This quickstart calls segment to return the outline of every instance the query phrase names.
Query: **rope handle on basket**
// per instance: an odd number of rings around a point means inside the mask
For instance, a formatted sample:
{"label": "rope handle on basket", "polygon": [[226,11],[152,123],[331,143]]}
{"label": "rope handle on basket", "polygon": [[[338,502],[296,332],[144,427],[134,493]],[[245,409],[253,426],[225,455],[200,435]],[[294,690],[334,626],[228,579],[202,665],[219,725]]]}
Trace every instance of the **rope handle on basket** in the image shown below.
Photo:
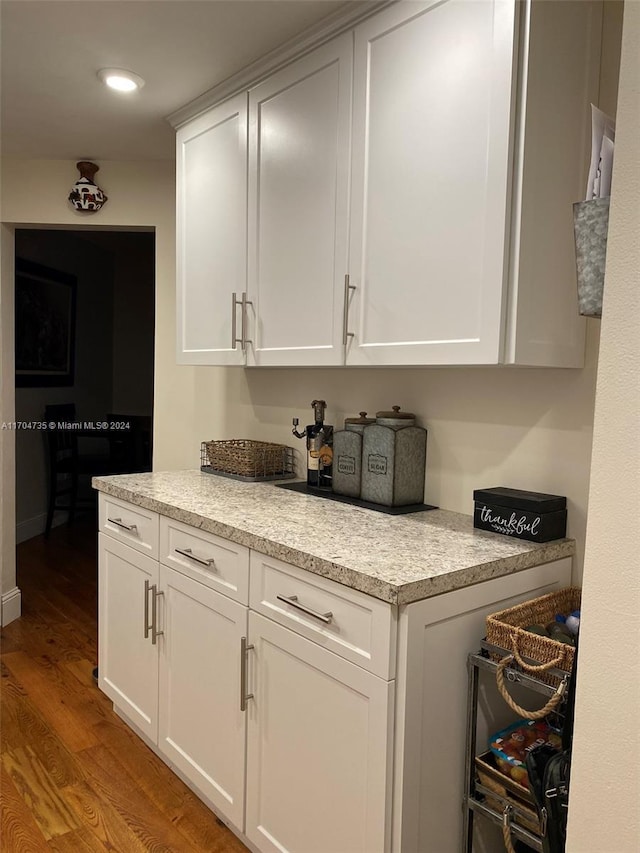
{"label": "rope handle on basket", "polygon": [[566,690],[567,684],[567,680],[566,676],[560,683],[556,691],[542,708],[536,711],[529,711],[516,703],[508,692],[504,680],[504,670],[514,659],[514,655],[508,655],[499,662],[496,671],[496,681],[499,692],[505,701],[514,712],[523,718],[533,720],[540,720],[547,716],[550,712],[554,710],[561,700]]}
{"label": "rope handle on basket", "polygon": [[558,657],[549,662],[537,665],[527,664],[521,657],[518,646],[518,635],[514,630],[511,635],[513,655],[516,661],[522,668],[525,672],[536,673],[545,672],[553,668],[560,667],[563,663],[565,659],[565,651],[562,649]]}
{"label": "rope handle on basket", "polygon": [[515,849],[512,842],[510,829],[512,806],[506,805],[503,812],[502,829],[504,843],[507,853],[515,853]]}

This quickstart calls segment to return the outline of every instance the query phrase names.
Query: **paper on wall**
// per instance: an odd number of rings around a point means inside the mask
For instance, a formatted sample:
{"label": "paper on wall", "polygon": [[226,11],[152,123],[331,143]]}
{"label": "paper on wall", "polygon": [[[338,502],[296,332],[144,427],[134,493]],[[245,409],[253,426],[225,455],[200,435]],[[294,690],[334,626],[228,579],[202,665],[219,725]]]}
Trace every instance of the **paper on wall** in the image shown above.
{"label": "paper on wall", "polygon": [[601,198],[610,196],[611,192],[612,172],[613,165],[614,143],[608,136],[603,136],[600,158],[600,185],[599,189]]}
{"label": "paper on wall", "polygon": [[611,190],[611,182],[615,137],[615,121],[592,104],[592,139],[591,160],[586,191],[586,201],[596,198],[609,197]]}

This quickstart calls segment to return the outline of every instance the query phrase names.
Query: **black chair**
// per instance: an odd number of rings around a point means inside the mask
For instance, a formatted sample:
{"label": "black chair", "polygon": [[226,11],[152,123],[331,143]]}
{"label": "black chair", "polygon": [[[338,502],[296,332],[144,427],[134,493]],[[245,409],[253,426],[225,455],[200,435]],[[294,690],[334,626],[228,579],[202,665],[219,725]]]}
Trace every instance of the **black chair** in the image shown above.
{"label": "black chair", "polygon": [[[95,507],[95,501],[80,499],[78,493],[80,478],[110,473],[111,463],[108,448],[105,453],[80,453],[78,444],[81,439],[81,432],[70,426],[76,422],[75,404],[46,405],[44,419],[46,423],[54,422],[57,427],[46,431],[49,483],[45,538],[49,537],[55,511],[69,511],[68,524],[73,523],[76,510]],[[65,429],[64,424],[71,425]],[[89,434],[83,433],[85,437]]]}

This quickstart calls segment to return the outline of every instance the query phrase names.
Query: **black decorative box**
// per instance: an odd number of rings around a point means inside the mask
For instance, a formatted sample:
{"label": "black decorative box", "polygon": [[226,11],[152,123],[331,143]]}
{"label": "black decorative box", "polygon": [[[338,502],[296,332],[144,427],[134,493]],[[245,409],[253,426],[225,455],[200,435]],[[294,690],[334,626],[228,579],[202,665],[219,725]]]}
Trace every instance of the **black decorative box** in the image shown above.
{"label": "black decorative box", "polygon": [[566,506],[566,497],[520,490],[503,487],[474,490],[474,527],[480,529],[531,541],[544,542],[565,537],[567,513]]}

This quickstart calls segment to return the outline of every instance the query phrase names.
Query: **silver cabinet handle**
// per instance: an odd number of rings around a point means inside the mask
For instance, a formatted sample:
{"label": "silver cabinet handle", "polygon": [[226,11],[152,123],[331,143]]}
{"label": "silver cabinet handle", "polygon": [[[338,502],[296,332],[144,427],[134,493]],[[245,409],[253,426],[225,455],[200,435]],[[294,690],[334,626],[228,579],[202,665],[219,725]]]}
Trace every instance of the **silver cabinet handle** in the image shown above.
{"label": "silver cabinet handle", "polygon": [[247,706],[246,704],[248,700],[254,698],[254,693],[246,693],[247,667],[247,655],[248,651],[254,649],[254,645],[247,643],[247,637],[241,637],[241,648],[240,652],[241,656],[240,667],[240,710],[244,712]]}
{"label": "silver cabinet handle", "polygon": [[247,306],[254,304],[247,299],[246,291],[242,293],[241,310],[242,310],[241,317],[241,345],[243,350],[246,350],[247,344],[253,342],[247,338]]}
{"label": "silver cabinet handle", "polygon": [[107,517],[107,521],[117,526],[130,532],[137,532],[137,524],[127,524],[123,522],[121,518],[113,518]]}
{"label": "silver cabinet handle", "polygon": [[231,293],[231,349],[235,349],[236,345],[239,341],[239,338],[236,338],[237,319],[236,318],[236,310],[238,306],[238,293]]}
{"label": "silver cabinet handle", "polygon": [[149,633],[152,627],[149,623],[149,598],[150,584],[148,580],[145,580],[144,587],[144,637],[145,639],[149,637]]}
{"label": "silver cabinet handle", "polygon": [[151,637],[153,646],[157,643],[157,637],[163,635],[165,631],[157,631],[157,598],[164,595],[164,591],[157,591],[157,585],[153,583],[150,587],[152,598],[152,609],[151,632]]}
{"label": "silver cabinet handle", "polygon": [[[246,292],[242,292],[241,299],[239,301],[235,292],[232,295],[232,323],[231,348],[236,350],[236,344],[240,343],[242,350],[246,350],[246,345],[252,342],[247,339],[247,306],[254,304],[248,300]],[[237,314],[237,309],[238,303],[241,307],[241,335],[239,339],[237,336],[236,322]]]}
{"label": "silver cabinet handle", "polygon": [[354,337],[354,333],[348,331],[349,311],[349,307],[350,291],[356,291],[356,286],[350,284],[350,278],[349,274],[345,274],[344,294],[343,317],[343,345],[347,347],[348,338]]}
{"label": "silver cabinet handle", "polygon": [[328,625],[332,620],[334,614],[330,611],[323,614],[315,611],[299,603],[297,595],[288,596],[276,595],[277,599],[292,606],[293,607],[317,619]]}
{"label": "silver cabinet handle", "polygon": [[192,549],[188,548],[183,549],[175,548],[174,551],[176,553],[186,557],[203,566],[210,568],[215,566],[215,562],[214,558],[203,559],[193,554]]}

